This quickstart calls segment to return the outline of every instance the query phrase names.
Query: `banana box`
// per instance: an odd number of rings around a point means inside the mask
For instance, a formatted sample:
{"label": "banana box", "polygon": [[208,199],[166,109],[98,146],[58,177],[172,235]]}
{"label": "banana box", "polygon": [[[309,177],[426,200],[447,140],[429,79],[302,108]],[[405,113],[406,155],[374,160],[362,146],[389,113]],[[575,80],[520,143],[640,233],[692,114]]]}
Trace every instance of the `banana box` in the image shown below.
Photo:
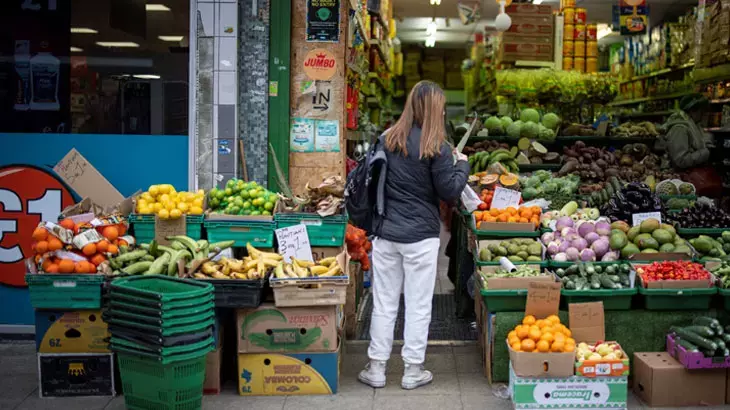
{"label": "banana box", "polygon": [[278,308],[270,303],[265,303],[257,308],[251,309],[241,309],[237,311],[237,323],[238,353],[297,352],[332,352],[337,350],[337,330],[342,314],[338,314],[338,307],[334,306],[290,307]]}
{"label": "banana box", "polygon": [[38,354],[38,364],[39,384],[38,393],[41,398],[54,397],[114,396],[116,392],[115,387],[115,362],[113,353],[105,354]]}
{"label": "banana box", "polygon": [[55,311],[35,310],[36,345],[38,353],[110,353],[108,341],[110,336],[107,324],[102,319],[101,311],[88,310],[72,311]]}
{"label": "banana box", "polygon": [[337,393],[339,376],[340,356],[340,348],[336,351],[325,353],[292,353],[282,354],[274,353],[252,354],[238,354],[239,394],[243,396],[274,395],[325,395]]}

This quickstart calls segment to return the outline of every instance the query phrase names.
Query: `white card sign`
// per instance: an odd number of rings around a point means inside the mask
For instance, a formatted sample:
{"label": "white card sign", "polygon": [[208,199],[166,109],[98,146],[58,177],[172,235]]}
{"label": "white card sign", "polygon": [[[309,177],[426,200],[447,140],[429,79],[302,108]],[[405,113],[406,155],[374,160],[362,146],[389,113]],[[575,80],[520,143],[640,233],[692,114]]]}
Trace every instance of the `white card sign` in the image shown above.
{"label": "white card sign", "polygon": [[632,226],[636,226],[641,224],[644,220],[652,218],[656,219],[661,223],[662,221],[661,216],[661,212],[648,212],[646,213],[640,213],[632,214]]}
{"label": "white card sign", "polygon": [[299,224],[288,227],[276,229],[275,232],[279,246],[279,253],[283,255],[284,259],[287,263],[291,263],[291,257],[302,260],[313,261],[311,248],[306,225]]}
{"label": "white card sign", "polygon": [[504,209],[510,207],[514,207],[518,209],[521,198],[521,193],[518,191],[508,189],[500,187],[496,187],[492,200],[491,204],[490,209]]}

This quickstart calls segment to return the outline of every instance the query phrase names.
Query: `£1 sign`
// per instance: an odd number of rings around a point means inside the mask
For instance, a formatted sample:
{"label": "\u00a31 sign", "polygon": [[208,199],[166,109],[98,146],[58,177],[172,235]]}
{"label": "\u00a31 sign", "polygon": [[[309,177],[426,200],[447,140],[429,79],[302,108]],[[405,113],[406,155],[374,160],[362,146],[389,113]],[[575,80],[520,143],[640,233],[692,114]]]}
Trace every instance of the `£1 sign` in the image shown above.
{"label": "\u00a31 sign", "polygon": [[26,269],[24,260],[33,254],[31,236],[34,229],[41,221],[56,221],[61,211],[74,203],[72,194],[65,184],[52,174],[39,168],[23,165],[0,166],[0,284],[15,286],[26,286],[25,279]]}

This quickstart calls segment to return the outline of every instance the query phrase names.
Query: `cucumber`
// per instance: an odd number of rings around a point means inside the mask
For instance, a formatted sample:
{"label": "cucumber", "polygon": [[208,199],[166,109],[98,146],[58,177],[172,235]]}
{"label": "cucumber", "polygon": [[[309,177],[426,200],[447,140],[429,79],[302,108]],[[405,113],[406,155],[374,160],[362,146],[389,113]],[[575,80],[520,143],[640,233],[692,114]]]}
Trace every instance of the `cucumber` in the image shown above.
{"label": "cucumber", "polygon": [[706,326],[714,329],[719,328],[721,327],[719,321],[716,319],[708,317],[697,317],[693,319],[692,323],[693,325]]}
{"label": "cucumber", "polygon": [[602,285],[605,289],[614,289],[617,287],[616,286],[615,282],[610,279],[609,276],[604,274],[600,276],[600,281]]}
{"label": "cucumber", "polygon": [[702,349],[701,351],[705,357],[710,358],[716,357],[715,356],[716,352],[717,351],[713,350]]}
{"label": "cucumber", "polygon": [[724,333],[721,337],[726,344],[729,344],[730,342],[730,334],[728,333]]}
{"label": "cucumber", "polygon": [[610,265],[606,267],[605,272],[607,274],[612,275],[618,273],[615,265]]}
{"label": "cucumber", "polygon": [[678,338],[677,343],[681,346],[685,348],[688,352],[699,352],[699,350],[697,346],[686,340],[682,338]]}
{"label": "cucumber", "polygon": [[620,283],[625,287],[630,287],[630,279],[628,275],[622,273],[618,275]]}
{"label": "cucumber", "polygon": [[612,281],[616,283],[620,282],[620,278],[619,275],[608,275],[608,278]]}
{"label": "cucumber", "polygon": [[681,327],[672,326],[670,330],[676,334],[681,338],[686,340],[694,344],[699,348],[705,350],[710,350],[714,352],[717,348],[717,344],[710,340],[693,332]]}
{"label": "cucumber", "polygon": [[590,280],[590,287],[593,289],[600,289],[601,287],[601,283],[599,278],[598,275],[594,274],[595,275],[591,275]]}
{"label": "cucumber", "polygon": [[726,343],[722,339],[718,337],[714,337],[713,339],[710,339],[718,345],[718,349],[719,349],[723,350],[727,348]]}
{"label": "cucumber", "polygon": [[585,268],[585,271],[587,275],[592,275],[597,273],[595,268],[592,264],[588,264]]}
{"label": "cucumber", "polygon": [[564,288],[568,290],[575,290],[576,288],[575,282],[571,280],[570,280],[564,284]]}
{"label": "cucumber", "polygon": [[131,265],[130,265],[124,269],[124,273],[131,274],[137,274],[142,273],[148,270],[153,263],[154,262],[144,261],[140,261],[142,262],[137,262]]}
{"label": "cucumber", "polygon": [[710,327],[704,326],[686,326],[685,329],[703,337],[710,338],[715,336],[715,334]]}

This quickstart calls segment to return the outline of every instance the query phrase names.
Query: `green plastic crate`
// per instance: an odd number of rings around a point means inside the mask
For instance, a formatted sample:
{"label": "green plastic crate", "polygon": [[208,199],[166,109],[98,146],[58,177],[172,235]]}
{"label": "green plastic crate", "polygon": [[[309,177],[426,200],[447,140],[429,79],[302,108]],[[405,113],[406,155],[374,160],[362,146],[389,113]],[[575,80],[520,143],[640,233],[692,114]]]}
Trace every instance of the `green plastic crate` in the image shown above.
{"label": "green plastic crate", "polygon": [[162,301],[121,292],[109,290],[108,295],[109,303],[118,302],[135,305],[144,310],[144,314],[150,314],[152,310],[160,312],[158,316],[162,317],[166,315],[173,317],[180,314],[188,308],[200,306],[210,302],[214,300],[214,294],[204,295],[199,297],[184,299],[179,301],[167,302]]}
{"label": "green plastic crate", "polygon": [[136,312],[130,312],[117,309],[107,310],[109,316],[117,319],[135,322],[145,325],[160,327],[164,328],[169,327],[182,326],[191,323],[200,322],[208,319],[214,316],[215,312],[214,309],[212,309],[187,316],[171,318],[162,318]]}
{"label": "green plastic crate", "polygon": [[154,355],[157,355],[164,358],[182,354],[194,354],[205,349],[209,346],[215,344],[214,338],[210,337],[199,342],[169,347],[155,346],[137,343],[125,339],[115,338],[113,335],[110,340],[110,349],[113,351],[125,350],[143,352]]}
{"label": "green plastic crate", "polygon": [[679,228],[677,231],[678,234],[682,236],[695,236],[704,235],[715,236],[719,236],[725,231],[730,231],[730,227],[726,228]]}
{"label": "green plastic crate", "polygon": [[33,308],[38,309],[59,309],[66,310],[89,309],[101,309],[101,302],[102,283],[106,280],[103,275],[85,274],[74,275],[54,274],[27,274],[26,279]]}
{"label": "green plastic crate", "polygon": [[[548,265],[552,268],[567,268],[571,266],[580,263],[578,262],[560,262],[549,260]],[[597,262],[589,262],[595,266],[601,266],[603,267],[613,265],[620,265],[628,262],[617,261],[607,262],[595,261]]]}
{"label": "green plastic crate", "polygon": [[154,308],[140,305],[136,303],[128,303],[122,300],[116,299],[118,300],[110,300],[107,306],[112,310],[116,310],[158,318],[165,320],[175,318],[188,317],[202,313],[210,309],[214,309],[214,303],[210,300],[206,301],[202,304],[192,305],[177,309],[171,310],[161,310]]}
{"label": "green plastic crate", "polygon": [[564,301],[566,307],[572,303],[583,303],[600,301],[603,302],[604,310],[630,310],[633,297],[637,292],[636,288],[628,289],[606,289],[584,290],[575,290],[561,289],[561,300]]}
{"label": "green plastic crate", "polygon": [[[137,243],[149,243],[155,238],[155,215],[130,214],[129,219]],[[191,238],[198,240],[202,238],[202,228],[204,216],[202,215],[186,215],[186,235]]]}
{"label": "green plastic crate", "polygon": [[141,332],[145,332],[151,335],[161,336],[165,337],[182,335],[190,333],[198,333],[203,332],[214,326],[215,322],[214,316],[202,321],[193,322],[183,325],[162,327],[118,318],[104,313],[101,318],[110,325],[133,330]]}
{"label": "green plastic crate", "polygon": [[225,220],[205,221],[204,224],[210,242],[217,242],[231,240],[235,241],[234,247],[244,247],[249,243],[256,247],[260,247],[269,248],[273,247],[275,222],[257,221]]}
{"label": "green plastic crate", "polygon": [[183,301],[191,299],[203,298],[213,293],[213,286],[209,284],[191,280],[181,279],[159,275],[144,275],[118,279],[110,283],[110,287],[111,291],[160,302],[168,302]]}
{"label": "green plastic crate", "polygon": [[638,292],[645,298],[645,308],[648,310],[709,310],[713,295],[717,294],[717,287],[705,288],[677,289],[650,289],[639,287]]}
{"label": "green plastic crate", "polygon": [[163,410],[197,410],[202,408],[203,384],[205,378],[206,354],[214,348],[212,344],[206,348],[194,353],[176,355],[170,358],[162,359],[152,355],[144,355],[124,349],[116,350],[124,394],[126,409]]}
{"label": "green plastic crate", "polygon": [[302,224],[306,225],[311,246],[334,247],[343,246],[348,218],[347,214],[341,215],[335,215],[327,217],[321,217],[317,214],[301,213],[279,213],[275,215],[276,229]]}
{"label": "green plastic crate", "polygon": [[730,289],[725,289],[719,288],[718,291],[719,295],[722,297],[723,301],[723,306],[726,311],[730,311]]}
{"label": "green plastic crate", "polygon": [[501,312],[524,312],[526,305],[527,289],[512,289],[498,290],[480,289],[480,294],[488,312],[492,313]]}

